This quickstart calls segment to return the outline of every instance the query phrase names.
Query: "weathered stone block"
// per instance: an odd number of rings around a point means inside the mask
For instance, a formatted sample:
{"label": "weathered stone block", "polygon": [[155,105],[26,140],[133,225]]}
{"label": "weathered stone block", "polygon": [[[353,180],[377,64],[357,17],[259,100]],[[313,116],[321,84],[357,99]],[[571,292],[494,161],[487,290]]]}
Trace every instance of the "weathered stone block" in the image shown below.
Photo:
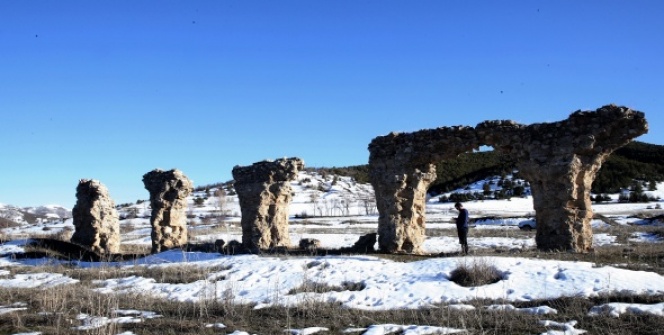
{"label": "weathered stone block", "polygon": [[151,239],[152,237],[152,252],[155,253],[182,246],[188,242],[187,231],[186,213],[187,205],[187,198],[193,190],[192,182],[180,171],[176,169],[165,171],[158,169],[146,173],[143,177],[143,182],[150,195],[150,202],[152,210],[152,214],[150,220],[152,228]]}
{"label": "weathered stone block", "polygon": [[249,166],[235,166],[232,171],[235,182],[234,186],[239,198],[242,215],[241,223],[243,232],[242,243],[245,248],[254,252],[273,248],[290,246],[290,239],[288,233],[288,205],[292,199],[290,182],[296,179],[298,172],[304,168],[304,162],[298,158],[285,158],[272,161],[264,161],[255,163]]}
{"label": "weathered stone block", "polygon": [[106,186],[97,180],[82,179],[79,182],[76,193],[77,201],[72,211],[74,228],[75,226],[75,231],[71,238],[71,242],[87,247],[91,250],[99,254],[108,254],[120,252],[120,233],[118,215],[114,202],[110,197]]}

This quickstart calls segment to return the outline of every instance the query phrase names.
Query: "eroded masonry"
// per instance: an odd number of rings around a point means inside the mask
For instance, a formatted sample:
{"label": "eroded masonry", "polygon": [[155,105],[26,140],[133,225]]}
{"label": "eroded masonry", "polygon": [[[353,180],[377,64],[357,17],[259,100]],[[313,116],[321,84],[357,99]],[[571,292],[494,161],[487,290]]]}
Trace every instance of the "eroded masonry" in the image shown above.
{"label": "eroded masonry", "polygon": [[156,169],[147,173],[143,177],[143,181],[145,188],[150,192],[150,203],[152,210],[150,222],[152,227],[151,235],[152,241],[152,253],[156,253],[185,245],[188,241],[187,232],[186,212],[187,208],[187,197],[193,190],[192,182],[179,170],[175,169],[167,171],[163,171],[159,169]]}
{"label": "eroded masonry", "polygon": [[242,215],[241,221],[242,231],[242,243],[244,248],[253,251],[265,250],[273,248],[290,246],[290,238],[288,232],[288,206],[292,199],[291,181],[296,179],[298,172],[304,168],[304,162],[298,158],[285,158],[272,161],[258,162],[248,166],[235,166],[232,171],[235,189],[239,199]]}
{"label": "eroded masonry", "polygon": [[76,189],[76,195],[77,201],[72,211],[73,219],[73,223],[75,231],[71,238],[71,242],[90,248],[90,250],[99,254],[110,254],[120,252],[120,233],[118,212],[115,207],[115,202],[110,198],[107,187],[97,180],[81,179]]}
{"label": "eroded masonry", "polygon": [[420,253],[425,236],[425,200],[427,188],[436,178],[435,162],[456,157],[460,154],[486,145],[514,158],[521,175],[530,182],[536,214],[537,228],[536,242],[539,250],[565,250],[583,252],[592,250],[592,231],[589,223],[593,216],[590,198],[591,186],[601,165],[613,151],[648,131],[648,126],[644,113],[609,104],[594,111],[579,111],[572,113],[568,119],[559,122],[524,125],[508,120],[483,122],[475,127],[445,127],[423,130],[411,133],[393,133],[373,139],[369,146],[370,180],[374,188],[379,212],[378,240],[380,249],[385,252]]}

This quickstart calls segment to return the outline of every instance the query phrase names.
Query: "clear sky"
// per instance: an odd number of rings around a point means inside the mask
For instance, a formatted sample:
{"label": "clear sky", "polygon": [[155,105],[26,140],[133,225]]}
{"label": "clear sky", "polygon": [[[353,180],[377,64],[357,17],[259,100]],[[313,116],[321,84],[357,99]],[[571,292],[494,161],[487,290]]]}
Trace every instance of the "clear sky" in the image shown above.
{"label": "clear sky", "polygon": [[79,178],[100,179],[118,204],[148,198],[141,176],[154,168],[179,168],[198,185],[230,180],[232,167],[269,159],[298,156],[311,168],[367,164],[369,154],[366,146],[374,137],[394,131],[408,131],[454,125],[474,125],[486,119],[512,119],[523,124],[564,120],[576,109],[591,110],[612,102],[645,112],[651,131],[637,140],[664,145],[664,42],[664,1],[339,1],[5,1],[0,1],[0,143],[0,203],[22,206],[57,204],[73,207]]}

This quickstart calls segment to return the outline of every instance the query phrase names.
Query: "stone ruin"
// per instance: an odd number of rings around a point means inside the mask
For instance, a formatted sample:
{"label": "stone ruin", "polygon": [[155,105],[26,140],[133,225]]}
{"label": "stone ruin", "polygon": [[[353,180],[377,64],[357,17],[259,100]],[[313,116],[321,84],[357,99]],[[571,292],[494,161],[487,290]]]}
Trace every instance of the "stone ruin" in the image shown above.
{"label": "stone ruin", "polygon": [[390,252],[420,253],[425,236],[425,205],[427,190],[437,176],[434,162],[453,158],[462,153],[478,147],[474,129],[470,127],[442,127],[442,128],[422,130],[414,133],[394,133],[376,138],[370,143],[369,174],[370,181],[374,188],[376,203],[379,212],[378,233],[378,240],[381,251]]}
{"label": "stone ruin", "polygon": [[379,246],[381,251],[393,253],[401,252],[420,253],[425,236],[425,199],[427,187],[436,179],[434,162],[455,157],[462,153],[487,145],[515,160],[521,175],[530,182],[537,222],[536,246],[541,250],[561,250],[583,252],[592,250],[592,233],[590,222],[593,215],[590,198],[591,186],[601,165],[613,151],[648,131],[648,125],[643,113],[609,104],[594,111],[579,111],[572,113],[568,119],[560,122],[522,125],[510,120],[482,122],[475,127],[447,127],[423,130],[411,133],[393,133],[375,138],[369,145],[370,182],[374,186],[379,214]]}
{"label": "stone ruin", "polygon": [[75,231],[71,238],[71,242],[77,244],[87,247],[92,251],[100,255],[118,253],[120,250],[120,238],[119,217],[114,202],[110,197],[107,188],[100,181],[96,180],[81,179],[76,190],[76,195],[77,201],[72,211],[73,219],[73,223]]}
{"label": "stone ruin", "polygon": [[187,208],[187,198],[193,190],[192,182],[180,171],[176,169],[165,171],[158,169],[146,173],[143,177],[143,182],[150,195],[150,203],[152,210],[150,222],[152,227],[151,237],[152,239],[152,253],[156,253],[185,245],[188,241],[187,232],[186,212]]}
{"label": "stone ruin", "polygon": [[593,216],[590,197],[592,184],[602,164],[612,152],[648,131],[648,125],[643,113],[626,108],[610,105],[602,107],[595,111],[579,111],[572,113],[568,119],[560,122],[534,124],[525,126],[509,121],[487,121],[476,126],[478,137],[485,143],[514,158],[521,176],[530,182],[536,216],[537,228],[536,240],[538,248],[542,250],[568,250],[584,252],[592,250],[592,232],[590,224]]}
{"label": "stone ruin", "polygon": [[290,246],[290,238],[288,232],[288,206],[292,198],[290,182],[296,179],[298,172],[304,168],[304,163],[301,159],[294,157],[280,159],[273,161],[266,161],[258,162],[248,166],[235,166],[232,171],[233,177],[235,182],[234,186],[239,199],[242,215],[241,221],[242,231],[242,243],[244,248],[254,252],[273,248]]}

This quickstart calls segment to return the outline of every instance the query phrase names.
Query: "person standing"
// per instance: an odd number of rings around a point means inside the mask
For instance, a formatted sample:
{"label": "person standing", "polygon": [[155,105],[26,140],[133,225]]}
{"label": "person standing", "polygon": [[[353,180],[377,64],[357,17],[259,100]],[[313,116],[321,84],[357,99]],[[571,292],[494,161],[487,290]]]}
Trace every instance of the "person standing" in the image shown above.
{"label": "person standing", "polygon": [[456,220],[456,224],[459,241],[464,255],[468,255],[468,250],[467,237],[469,228],[468,221],[469,217],[468,212],[463,206],[460,202],[456,202],[454,206],[459,212],[458,216]]}

